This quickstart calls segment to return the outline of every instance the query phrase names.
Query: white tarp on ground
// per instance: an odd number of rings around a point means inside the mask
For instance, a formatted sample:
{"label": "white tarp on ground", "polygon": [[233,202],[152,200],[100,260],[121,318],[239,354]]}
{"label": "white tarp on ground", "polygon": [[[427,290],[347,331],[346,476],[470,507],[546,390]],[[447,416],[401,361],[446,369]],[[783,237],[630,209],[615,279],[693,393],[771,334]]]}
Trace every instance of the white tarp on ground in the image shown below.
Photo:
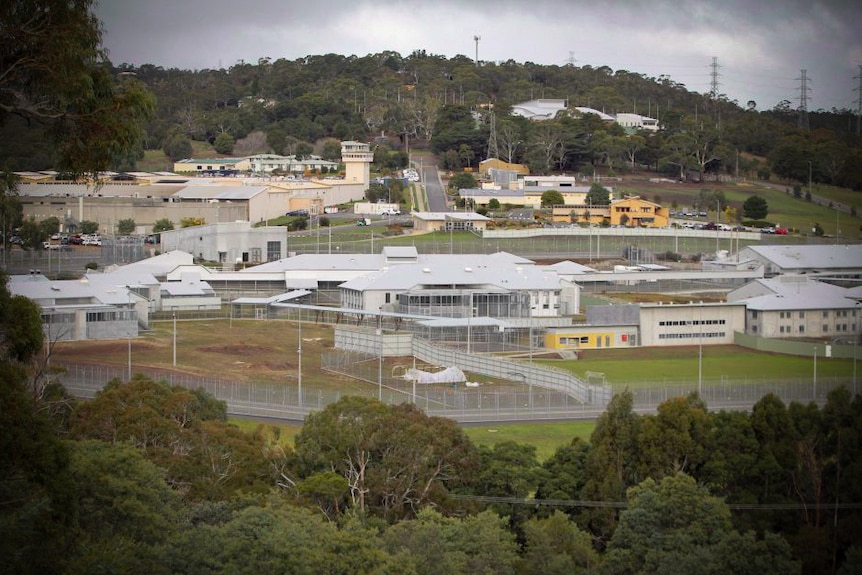
{"label": "white tarp on ground", "polygon": [[461,369],[455,366],[451,366],[443,370],[433,373],[415,369],[408,369],[403,377],[410,381],[415,381],[420,384],[453,383],[466,381],[466,377]]}

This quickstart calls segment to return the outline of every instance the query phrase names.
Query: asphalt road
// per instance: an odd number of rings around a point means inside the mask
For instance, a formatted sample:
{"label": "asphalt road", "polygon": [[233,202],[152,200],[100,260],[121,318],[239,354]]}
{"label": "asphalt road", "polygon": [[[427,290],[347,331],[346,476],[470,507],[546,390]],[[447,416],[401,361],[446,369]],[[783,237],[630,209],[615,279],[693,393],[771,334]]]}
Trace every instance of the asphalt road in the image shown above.
{"label": "asphalt road", "polygon": [[422,170],[422,180],[425,185],[426,195],[429,211],[434,212],[446,212],[451,210],[447,204],[445,191],[441,182],[437,168],[433,166],[424,166]]}

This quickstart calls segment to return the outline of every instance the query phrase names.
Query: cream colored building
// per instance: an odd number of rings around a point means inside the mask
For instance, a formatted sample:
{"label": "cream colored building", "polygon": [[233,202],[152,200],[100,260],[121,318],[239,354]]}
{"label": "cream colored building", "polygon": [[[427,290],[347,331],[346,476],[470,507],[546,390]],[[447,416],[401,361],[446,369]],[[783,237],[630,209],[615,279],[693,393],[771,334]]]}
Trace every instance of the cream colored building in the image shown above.
{"label": "cream colored building", "polygon": [[713,303],[694,302],[686,304],[640,304],[640,334],[642,346],[714,345],[732,344],[734,340],[734,332],[745,332],[745,305],[741,303]]}

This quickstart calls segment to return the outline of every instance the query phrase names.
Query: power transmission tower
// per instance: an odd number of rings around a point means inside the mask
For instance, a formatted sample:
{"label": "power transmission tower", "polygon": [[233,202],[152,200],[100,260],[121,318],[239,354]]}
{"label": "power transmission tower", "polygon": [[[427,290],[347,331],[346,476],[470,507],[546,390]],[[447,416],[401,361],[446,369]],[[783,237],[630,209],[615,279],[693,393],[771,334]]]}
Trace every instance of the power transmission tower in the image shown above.
{"label": "power transmission tower", "polygon": [[568,66],[573,67],[575,63],[577,61],[574,57],[574,51],[569,51],[569,56],[567,60],[567,62]]}
{"label": "power transmission tower", "polygon": [[478,51],[479,41],[481,40],[481,36],[477,35],[474,35],[475,49],[475,63],[477,67],[479,66],[479,62]]}
{"label": "power transmission tower", "polygon": [[719,80],[720,75],[719,70],[720,66],[717,57],[713,57],[712,60],[710,78],[711,76],[710,89],[710,96],[711,100],[716,101],[718,98],[720,85]]}
{"label": "power transmission tower", "polygon": [[853,90],[858,93],[857,99],[853,102],[856,104],[856,114],[857,120],[856,131],[856,135],[859,136],[862,129],[862,65],[859,65],[859,74],[853,78],[859,81],[859,86]]}
{"label": "power transmission tower", "polygon": [[808,84],[807,69],[801,69],[801,78],[797,78],[800,82],[800,101],[798,109],[798,128],[806,131],[810,130],[808,112],[808,102],[809,98],[808,93],[809,89]]}
{"label": "power transmission tower", "polygon": [[490,130],[488,146],[487,158],[490,159],[494,158],[498,158],[498,150],[496,130],[495,114],[493,110],[490,113]]}

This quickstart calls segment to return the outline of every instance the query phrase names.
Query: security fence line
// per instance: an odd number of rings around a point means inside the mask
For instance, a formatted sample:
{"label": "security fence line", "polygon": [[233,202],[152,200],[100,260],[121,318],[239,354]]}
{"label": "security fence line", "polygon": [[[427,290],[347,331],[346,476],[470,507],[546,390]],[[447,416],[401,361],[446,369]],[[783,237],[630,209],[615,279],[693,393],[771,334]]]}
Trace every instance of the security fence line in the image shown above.
{"label": "security fence line", "polygon": [[[517,391],[482,386],[475,388],[444,388],[415,385],[384,370],[378,383],[378,358],[366,354],[349,357],[346,352],[338,363],[338,355],[330,356],[327,368],[368,382],[367,389],[342,391],[308,385],[299,390],[295,380],[288,383],[250,383],[198,377],[161,370],[134,369],[134,373],[190,389],[203,389],[216,398],[225,401],[229,415],[300,421],[311,412],[318,411],[348,395],[378,398],[389,404],[413,402],[429,415],[446,417],[462,423],[557,420],[564,419],[595,419],[603,413],[605,407],[581,403],[567,394],[538,387]],[[704,378],[699,387],[696,381],[660,382],[632,385],[616,384],[612,386],[614,394],[628,388],[632,390],[635,412],[654,413],[657,406],[665,400],[698,391],[710,410],[749,410],[766,394],[773,393],[786,403],[795,402],[824,404],[829,393],[842,384],[855,393],[862,391],[855,387],[852,378],[840,377],[819,378],[815,381],[801,377],[792,380]],[[69,363],[53,364],[66,369],[59,380],[74,397],[91,398],[112,379],[128,380],[127,368],[116,366],[98,366]]]}

